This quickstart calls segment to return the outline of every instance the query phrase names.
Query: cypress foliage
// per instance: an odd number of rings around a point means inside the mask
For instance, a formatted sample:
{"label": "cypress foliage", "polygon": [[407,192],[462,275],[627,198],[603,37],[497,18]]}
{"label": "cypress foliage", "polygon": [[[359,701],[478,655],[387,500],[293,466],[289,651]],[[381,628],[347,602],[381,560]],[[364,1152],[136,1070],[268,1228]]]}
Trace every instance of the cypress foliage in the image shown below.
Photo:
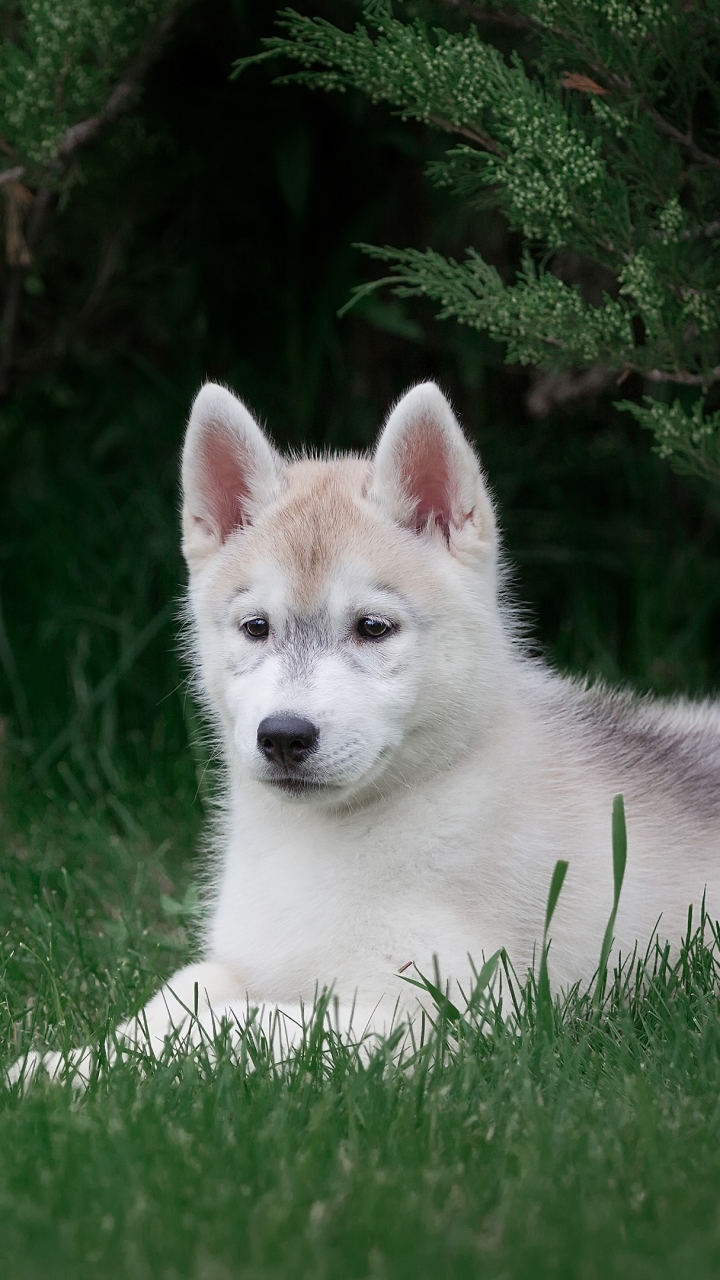
{"label": "cypress foliage", "polygon": [[[21,0],[20,4],[3,5],[5,21],[0,50],[0,127],[3,137],[3,150],[25,167],[28,178],[42,179],[48,165],[60,158],[69,144],[65,131],[107,109],[108,101],[131,60],[139,51],[160,20],[176,7],[165,0]],[[117,113],[121,104],[112,104]],[[129,96],[129,85],[122,97]]]}
{"label": "cypress foliage", "polygon": [[0,178],[5,207],[5,263],[0,351],[0,397],[8,394],[18,368],[17,335],[24,293],[33,293],[33,281],[27,273],[56,202],[67,200],[71,185],[79,179],[78,154],[134,103],[146,71],[186,0],[20,0],[0,6],[0,151],[7,161]]}
{"label": "cypress foliage", "polygon": [[[397,0],[364,0],[361,20],[351,32],[287,9],[280,16],[281,35],[266,39],[263,53],[236,66],[283,54],[302,69],[284,77],[326,90],[360,89],[375,102],[387,102],[405,119],[418,119],[454,137],[444,159],[431,165],[431,179],[477,207],[498,206],[523,240],[522,265],[510,284],[471,246],[461,263],[427,250],[363,246],[370,255],[389,265],[390,271],[354,295],[388,284],[400,297],[423,295],[439,306],[439,318],[452,317],[505,343],[507,360],[554,372],[604,365],[619,384],[632,372],[643,376],[648,394],[641,405],[623,400],[622,405],[655,433],[657,450],[678,469],[699,473],[720,483],[720,411],[713,409],[713,389],[720,381],[720,147],[720,1],[708,0],[520,0],[513,6],[447,0],[431,8],[441,25],[430,25],[425,9]],[[607,288],[593,301],[556,268],[568,250],[597,265]],[[523,53],[506,57],[478,31],[477,22],[492,38],[511,29],[522,34]],[[463,30],[455,29],[460,11],[472,20]]]}

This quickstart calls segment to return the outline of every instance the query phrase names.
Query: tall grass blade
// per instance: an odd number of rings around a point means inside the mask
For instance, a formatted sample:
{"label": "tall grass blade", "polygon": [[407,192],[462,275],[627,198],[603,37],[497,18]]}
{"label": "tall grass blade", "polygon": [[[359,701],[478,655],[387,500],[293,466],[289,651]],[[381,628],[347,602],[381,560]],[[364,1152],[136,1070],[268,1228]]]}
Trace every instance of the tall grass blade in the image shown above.
{"label": "tall grass blade", "polygon": [[556,864],[551,882],[548,898],[544,928],[544,938],[545,940],[555,910],[568,868],[567,861],[559,860]]}
{"label": "tall grass blade", "polygon": [[175,607],[171,601],[157,613],[126,649],[118,661],[86,699],[81,712],[74,715],[33,765],[33,774],[39,778],[71,742],[83,718],[105,700],[133,665],[143,651],[170,618]]}
{"label": "tall grass blade", "polygon": [[595,995],[596,1004],[599,1008],[604,996],[607,978],[607,966],[614,939],[614,929],[627,860],[627,836],[623,794],[619,794],[614,797],[612,815],[612,842],[614,890],[613,905],[602,943]]}
{"label": "tall grass blade", "polygon": [[627,856],[627,839],[626,824],[623,795],[619,794],[613,800],[612,827],[613,866],[614,884],[614,909],[617,910],[625,872]]}
{"label": "tall grass blade", "polygon": [[419,976],[420,982],[403,974],[399,976],[407,983],[430,994],[436,1006],[441,1017],[452,1023],[459,1023],[463,1019],[460,1011],[441,990],[439,986],[424,976],[418,968],[414,966]]}
{"label": "tall grass blade", "polygon": [[480,1001],[486,989],[490,984],[498,967],[504,949],[500,948],[484,963],[479,972],[475,971],[471,958],[469,957],[474,976],[474,986],[468,1004],[468,1012],[474,1009]]}
{"label": "tall grass blade", "polygon": [[543,941],[536,996],[537,1028],[552,1040],[553,1032],[552,999],[550,989],[547,963],[548,947],[547,935],[553,917],[568,868],[567,861],[559,860],[554,869],[549,892],[545,918]]}

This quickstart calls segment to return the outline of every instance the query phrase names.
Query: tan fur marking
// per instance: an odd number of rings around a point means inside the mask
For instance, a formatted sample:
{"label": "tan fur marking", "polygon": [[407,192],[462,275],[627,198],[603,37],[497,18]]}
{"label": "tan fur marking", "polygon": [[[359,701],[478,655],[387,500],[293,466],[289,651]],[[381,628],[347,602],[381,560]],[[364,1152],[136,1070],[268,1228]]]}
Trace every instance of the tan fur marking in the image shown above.
{"label": "tan fur marking", "polygon": [[256,526],[255,554],[270,556],[284,567],[291,578],[294,600],[298,608],[309,610],[319,602],[330,570],[337,566],[339,557],[360,549],[367,555],[373,544],[387,557],[388,531],[369,508],[363,509],[363,491],[369,471],[369,463],[356,457],[326,462],[305,460],[291,465],[287,471],[287,488],[283,497]]}

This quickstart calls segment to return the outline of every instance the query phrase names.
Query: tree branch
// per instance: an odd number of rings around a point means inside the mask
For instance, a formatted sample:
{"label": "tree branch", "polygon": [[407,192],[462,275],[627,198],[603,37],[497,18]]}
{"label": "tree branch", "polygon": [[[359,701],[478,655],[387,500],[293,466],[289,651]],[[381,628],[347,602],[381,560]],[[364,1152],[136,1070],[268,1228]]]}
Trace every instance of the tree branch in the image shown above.
{"label": "tree branch", "polygon": [[680,239],[685,240],[707,238],[712,238],[720,234],[720,219],[716,219],[706,224],[703,224],[691,230],[687,229],[680,234]]}
{"label": "tree branch", "polygon": [[431,116],[427,118],[427,123],[448,132],[453,132],[470,140],[487,150],[503,158],[507,157],[507,152],[488,134],[483,130],[470,128],[465,126],[455,125],[449,121],[439,116]]}
{"label": "tree branch", "polygon": [[152,33],[139,53],[129,66],[123,78],[115,87],[100,112],[96,115],[69,127],[59,145],[56,155],[50,163],[48,170],[57,164],[63,165],[82,147],[94,140],[105,127],[119,117],[130,105],[150,64],[155,56],[159,46],[169,33],[176,20],[181,5],[177,4],[167,13]]}
{"label": "tree branch", "polygon": [[653,383],[668,382],[691,386],[697,386],[707,389],[711,384],[720,380],[720,365],[703,374],[693,374],[687,371],[679,370],[668,372],[659,369],[645,370],[637,365],[629,363],[622,367],[631,372],[637,372]]}
{"label": "tree branch", "polygon": [[25,173],[25,166],[19,165],[3,170],[0,174],[0,187],[8,183],[13,183],[19,181]]}
{"label": "tree branch", "polygon": [[705,375],[689,373],[685,371],[667,372],[657,369],[647,371],[636,365],[628,362],[623,365],[618,378],[618,370],[601,363],[591,365],[582,370],[572,369],[555,372],[534,371],[532,383],[526,397],[526,406],[533,417],[544,418],[553,408],[562,408],[578,400],[596,395],[610,388],[613,384],[620,385],[631,372],[639,373],[650,382],[657,383],[665,382],[701,387],[705,390],[714,382],[720,380],[720,365]]}
{"label": "tree branch", "polygon": [[533,417],[543,418],[555,408],[564,408],[577,401],[595,396],[609,388],[616,380],[616,373],[604,364],[598,363],[581,370],[568,370],[554,373],[535,370],[530,389],[526,397],[526,406]]}
{"label": "tree branch", "polygon": [[611,71],[603,64],[596,61],[591,50],[583,40],[569,32],[525,15],[515,14],[509,10],[494,11],[486,9],[472,0],[441,0],[446,6],[462,11],[478,22],[490,23],[495,22],[520,30],[547,31],[572,45],[581,53],[590,69],[625,97],[637,97],[638,105],[653,121],[659,133],[671,139],[687,153],[696,163],[720,168],[720,158],[705,151],[694,142],[690,130],[684,133],[670,122],[657,110],[636,93],[631,80]]}
{"label": "tree branch", "polygon": [[[144,45],[129,65],[123,77],[115,86],[101,110],[95,115],[67,128],[54,155],[46,167],[35,198],[26,238],[28,248],[32,249],[37,242],[51,207],[57,178],[76,152],[93,141],[131,105],[142,80],[160,45],[168,35],[177,18],[183,0],[178,1],[169,10],[150,34]],[[23,285],[27,267],[19,265],[10,268],[2,315],[2,338],[0,342],[0,397],[7,395],[10,384],[10,374],[14,363],[16,335],[20,317]],[[0,173],[0,184],[18,179],[25,170],[22,166]]]}
{"label": "tree branch", "polygon": [[696,145],[689,132],[684,134],[663,117],[657,110],[646,104],[641,97],[638,101],[639,106],[649,114],[659,132],[675,141],[696,163],[713,167],[720,168],[720,158],[712,155]]}
{"label": "tree branch", "polygon": [[493,23],[506,26],[518,30],[531,30],[540,29],[541,24],[531,17],[517,13],[511,10],[501,10],[487,9],[472,0],[441,0],[446,6],[457,9],[467,14],[479,23]]}

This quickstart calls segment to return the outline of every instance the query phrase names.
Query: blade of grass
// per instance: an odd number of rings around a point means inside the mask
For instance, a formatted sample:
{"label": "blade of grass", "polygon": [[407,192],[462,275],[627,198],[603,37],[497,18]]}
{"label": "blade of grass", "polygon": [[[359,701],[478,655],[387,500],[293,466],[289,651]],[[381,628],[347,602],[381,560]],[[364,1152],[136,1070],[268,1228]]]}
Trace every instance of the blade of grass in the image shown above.
{"label": "blade of grass", "polygon": [[541,958],[538,978],[536,1000],[537,1026],[551,1040],[553,1035],[552,1000],[550,989],[547,962],[549,944],[547,940],[548,931],[553,917],[568,868],[567,861],[557,860],[551,882],[546,910]]}
{"label": "blade of grass", "polygon": [[457,1008],[441,990],[438,986],[425,977],[415,965],[415,971],[419,974],[420,981],[401,975],[402,980],[430,994],[440,1014],[449,1021],[455,1023],[461,1021],[462,1015]]}
{"label": "blade of grass", "polygon": [[596,1006],[599,1008],[602,1002],[606,986],[608,962],[614,939],[614,929],[627,860],[627,836],[623,794],[619,794],[614,797],[612,815],[612,842],[614,890],[613,905],[602,942],[595,995]]}
{"label": "blade of grass", "polygon": [[468,1011],[473,1010],[493,978],[501,958],[504,953],[504,949],[500,948],[484,963],[478,974],[475,970],[471,958],[469,958],[475,979],[473,989],[468,1004]]}
{"label": "blade of grass", "polygon": [[50,987],[56,1018],[58,1025],[62,1026],[65,1021],[65,1015],[58,987],[51,967],[45,959],[40,955],[26,942],[22,942],[20,946],[31,955],[46,973]]}
{"label": "blade of grass", "polygon": [[71,742],[83,718],[103,702],[133,665],[141,653],[154,638],[171,615],[174,606],[171,601],[157,613],[124,652],[118,661],[95,689],[90,692],[83,706],[82,711],[74,715],[33,765],[33,773],[36,778],[41,776],[53,762]]}

